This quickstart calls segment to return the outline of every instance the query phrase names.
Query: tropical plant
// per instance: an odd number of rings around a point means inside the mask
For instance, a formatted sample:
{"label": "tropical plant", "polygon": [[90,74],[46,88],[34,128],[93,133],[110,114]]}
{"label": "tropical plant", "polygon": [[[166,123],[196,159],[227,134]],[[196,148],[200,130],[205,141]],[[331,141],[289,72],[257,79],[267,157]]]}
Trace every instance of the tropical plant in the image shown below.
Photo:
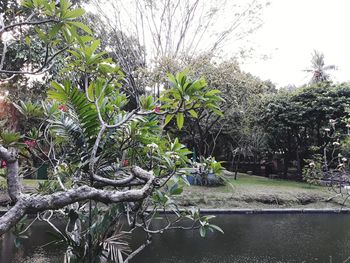
{"label": "tropical plant", "polygon": [[[180,131],[184,124],[184,115],[188,112],[194,116],[199,109],[221,113],[217,104],[221,99],[218,91],[213,92],[208,86],[204,79],[189,79],[183,71],[175,75],[169,74],[169,85],[158,100],[145,96],[140,99],[142,105],[132,110],[128,109],[128,97],[121,91],[124,75],[119,66],[103,52],[99,51],[100,41],[91,38],[91,30],[84,24],[75,20],[85,13],[83,9],[73,7],[69,1],[61,0],[58,6],[55,1],[43,0],[27,0],[23,2],[23,8],[29,8],[40,15],[40,21],[29,21],[3,27],[2,31],[8,31],[18,26],[35,26],[35,30],[41,41],[48,46],[55,48],[62,46],[57,52],[64,55],[65,66],[62,72],[67,76],[64,80],[51,82],[47,100],[43,102],[41,106],[28,103],[20,103],[17,107],[29,121],[40,121],[40,125],[34,129],[30,129],[23,134],[0,145],[0,158],[7,161],[7,178],[8,192],[13,205],[0,219],[0,235],[14,227],[27,213],[39,213],[37,219],[46,221],[57,232],[57,228],[51,220],[58,209],[68,220],[65,233],[59,234],[68,246],[67,257],[73,260],[100,262],[102,257],[115,262],[128,262],[145,247],[151,243],[152,234],[157,234],[172,229],[199,229],[202,236],[209,230],[222,230],[209,222],[210,217],[201,215],[193,210],[181,212],[170,196],[182,193],[186,181],[182,174],[178,174],[178,169],[189,164],[188,156],[191,152],[174,136],[165,132],[164,127],[172,117],[176,119],[177,126]],[[45,193],[31,194],[22,193],[19,171],[28,168],[25,162],[19,163],[18,154],[24,156],[29,152],[34,153],[51,166],[52,182],[43,184],[39,188]],[[131,253],[127,244],[123,230],[114,222],[121,216],[127,216],[127,231],[131,234],[137,229],[145,232],[145,243]],[[159,211],[171,210],[176,214],[171,218],[164,214],[165,226],[156,229],[152,223]],[[47,60],[40,68],[33,71],[0,71],[4,74],[35,74],[48,67]],[[184,220],[192,220],[190,228],[182,225]],[[57,56],[55,52],[50,59],[50,63]],[[18,143],[24,147],[20,148],[14,147]],[[117,208],[111,208],[110,204],[115,204]]]}
{"label": "tropical plant", "polygon": [[325,65],[324,56],[324,54],[316,50],[313,51],[311,62],[311,68],[304,70],[312,75],[310,82],[311,83],[317,83],[326,81],[330,81],[330,74],[327,72],[331,70],[335,70],[338,68],[334,65]]}

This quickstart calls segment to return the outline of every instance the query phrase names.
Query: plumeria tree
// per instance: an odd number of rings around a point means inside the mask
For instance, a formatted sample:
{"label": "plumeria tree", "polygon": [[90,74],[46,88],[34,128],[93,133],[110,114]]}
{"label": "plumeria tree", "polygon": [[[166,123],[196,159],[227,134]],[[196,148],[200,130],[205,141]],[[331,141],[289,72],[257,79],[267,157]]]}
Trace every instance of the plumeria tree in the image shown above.
{"label": "plumeria tree", "polygon": [[[24,68],[17,71],[0,70],[4,79],[18,74],[40,74],[49,68],[59,58],[64,66],[58,81],[51,81],[47,99],[41,103],[20,102],[16,106],[25,117],[28,124],[24,129],[24,134],[15,134],[4,130],[0,147],[0,158],[6,161],[7,171],[6,176],[8,192],[12,206],[0,219],[0,235],[12,229],[18,234],[22,234],[18,227],[27,214],[37,213],[37,220],[44,220],[59,234],[60,240],[68,244],[67,259],[94,262],[109,260],[116,262],[127,262],[151,242],[151,236],[172,229],[199,229],[202,236],[209,230],[222,230],[209,222],[210,217],[200,215],[197,210],[181,211],[170,197],[181,193],[186,182],[180,168],[187,165],[190,151],[173,136],[165,133],[164,126],[173,118],[179,130],[183,127],[185,112],[194,113],[200,109],[218,111],[217,104],[221,100],[217,92],[211,92],[204,79],[191,80],[183,73],[168,76],[168,86],[157,100],[150,96],[141,97],[138,105],[130,110],[128,98],[122,91],[123,72],[104,52],[97,52],[100,42],[92,37],[90,28],[77,20],[85,13],[82,8],[74,8],[68,0],[55,1],[45,0],[25,0],[22,4],[24,9],[30,10],[29,18],[7,25],[3,23],[0,33],[13,32],[22,28],[28,31],[28,44],[33,33],[38,36],[43,48],[44,58],[42,65],[37,68]],[[42,186],[38,194],[26,194],[22,192],[21,177],[28,169],[25,159],[31,154],[39,157],[50,166],[51,179]],[[139,228],[145,233],[145,242],[132,252],[126,238]],[[67,227],[61,232],[51,221],[57,211],[67,217]],[[152,223],[159,211],[174,210],[173,218],[164,214],[164,224],[156,229]],[[123,230],[119,224],[122,217],[126,217],[129,226]],[[31,123],[39,124],[33,127]]]}

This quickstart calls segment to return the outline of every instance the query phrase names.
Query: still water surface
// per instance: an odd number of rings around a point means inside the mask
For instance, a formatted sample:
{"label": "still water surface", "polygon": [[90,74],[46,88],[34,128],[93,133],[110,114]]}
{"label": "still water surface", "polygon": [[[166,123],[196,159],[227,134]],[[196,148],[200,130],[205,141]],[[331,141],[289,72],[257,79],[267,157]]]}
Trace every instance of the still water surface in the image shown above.
{"label": "still water surface", "polygon": [[[214,221],[225,231],[224,235],[217,233],[209,233],[206,238],[202,239],[197,231],[174,231],[154,237],[152,245],[135,258],[134,263],[229,263],[233,262],[240,263],[265,263],[316,262],[329,263],[331,257],[333,263],[344,262],[350,255],[350,215],[342,214],[251,214],[249,215],[219,215]],[[0,244],[0,263],[62,263],[64,247],[48,247],[40,248],[40,246],[51,239],[46,233],[49,229],[45,224],[36,224],[32,229],[32,235],[30,239],[24,241],[24,246],[17,250],[13,244],[13,237],[7,234]],[[137,244],[139,237],[133,240],[133,246]]]}

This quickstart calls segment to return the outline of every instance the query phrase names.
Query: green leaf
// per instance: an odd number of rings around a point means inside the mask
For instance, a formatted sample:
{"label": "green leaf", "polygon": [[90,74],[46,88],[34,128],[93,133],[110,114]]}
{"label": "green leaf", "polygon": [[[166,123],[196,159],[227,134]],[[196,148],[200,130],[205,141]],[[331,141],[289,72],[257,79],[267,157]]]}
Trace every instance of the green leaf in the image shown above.
{"label": "green leaf", "polygon": [[21,137],[22,136],[18,133],[9,131],[3,131],[0,135],[0,139],[1,143],[5,145],[5,146],[9,146],[13,145],[17,143]]}
{"label": "green leaf", "polygon": [[181,130],[183,126],[184,122],[184,114],[182,112],[178,112],[180,113],[177,113],[176,119],[178,128]]}
{"label": "green leaf", "polygon": [[170,194],[173,195],[179,195],[183,192],[183,188],[178,186],[179,185],[175,184],[171,187],[170,192]]}
{"label": "green leaf", "polygon": [[212,90],[211,90],[205,94],[207,95],[205,96],[211,96],[216,94],[221,93],[221,91],[216,89]]}
{"label": "green leaf", "polygon": [[223,234],[224,234],[224,232],[219,226],[210,224],[210,228],[211,228]]}
{"label": "green leaf", "polygon": [[216,108],[212,108],[211,110],[216,114],[222,117],[224,117],[224,115],[221,110],[220,110]]}
{"label": "green leaf", "polygon": [[92,52],[95,52],[100,45],[100,40],[98,39],[94,41],[93,41],[91,45]]}
{"label": "green leaf", "polygon": [[61,18],[65,19],[70,19],[79,17],[85,14],[85,10],[81,8],[77,8],[77,9],[67,11],[64,16],[64,17]]}
{"label": "green leaf", "polygon": [[165,119],[164,126],[165,126],[173,119],[174,115],[172,113],[171,115],[167,115]]}
{"label": "green leaf", "polygon": [[70,25],[74,25],[76,27],[81,29],[87,33],[91,35],[93,34],[90,28],[86,25],[81,22],[77,22],[75,21],[73,22],[69,22]]}
{"label": "green leaf", "polygon": [[200,235],[201,237],[205,237],[206,233],[206,228],[202,226],[201,226],[199,230],[200,231]]}
{"label": "green leaf", "polygon": [[31,42],[31,40],[29,36],[26,36],[25,38],[25,42],[27,46],[30,46]]}
{"label": "green leaf", "polygon": [[197,112],[193,110],[189,110],[190,115],[195,118],[198,118],[198,116]]}
{"label": "green leaf", "polygon": [[90,100],[94,100],[94,86],[95,88],[94,82],[91,82],[88,88],[88,93],[87,91],[88,99]]}
{"label": "green leaf", "polygon": [[64,24],[60,23],[56,25],[50,30],[49,34],[50,38],[54,37],[62,27],[63,25]]}
{"label": "green leaf", "polygon": [[35,30],[39,37],[42,41],[46,42],[48,38],[47,37],[45,33],[38,27],[35,27]]}

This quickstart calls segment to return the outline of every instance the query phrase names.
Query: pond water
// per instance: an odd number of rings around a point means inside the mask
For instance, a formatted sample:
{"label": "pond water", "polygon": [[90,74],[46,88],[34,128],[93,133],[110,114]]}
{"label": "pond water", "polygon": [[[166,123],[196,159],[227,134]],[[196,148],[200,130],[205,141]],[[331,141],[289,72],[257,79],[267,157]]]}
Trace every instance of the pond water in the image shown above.
{"label": "pond water", "polygon": [[[201,238],[198,231],[176,231],[168,232],[162,235],[155,236],[151,245],[135,258],[134,263],[176,263],[227,263],[231,262],[242,263],[257,263],[322,262],[329,263],[331,257],[333,263],[344,262],[350,255],[350,215],[344,214],[258,214],[236,215],[219,215],[214,221],[225,231],[224,235],[220,233],[209,233],[206,238]],[[16,249],[11,235],[6,235],[0,243],[0,263],[51,263],[62,262],[64,247],[48,246],[41,248],[39,247],[51,239],[46,233],[49,229],[46,225],[39,223],[32,228],[32,235],[30,239],[24,241],[22,248]],[[137,235],[133,242],[134,247],[139,241]]]}

